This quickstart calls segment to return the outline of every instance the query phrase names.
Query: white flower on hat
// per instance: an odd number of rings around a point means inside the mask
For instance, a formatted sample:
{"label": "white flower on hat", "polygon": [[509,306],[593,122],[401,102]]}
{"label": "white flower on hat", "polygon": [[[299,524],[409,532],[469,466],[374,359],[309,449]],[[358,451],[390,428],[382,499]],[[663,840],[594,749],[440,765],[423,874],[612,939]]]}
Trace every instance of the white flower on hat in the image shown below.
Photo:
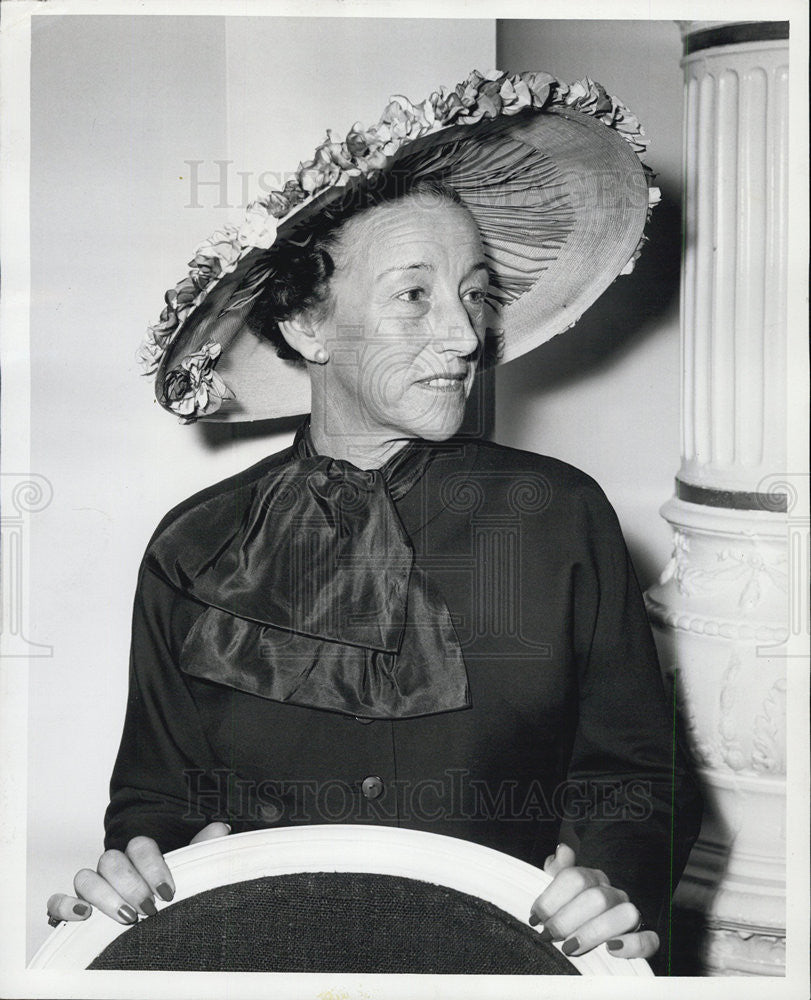
{"label": "white flower on hat", "polygon": [[238,241],[240,248],[253,247],[266,249],[273,245],[275,241],[279,220],[270,214],[267,206],[260,201],[255,201],[248,206],[245,219],[238,231]]}
{"label": "white flower on hat", "polygon": [[200,416],[208,415],[218,410],[224,400],[234,398],[234,395],[213,367],[222,350],[221,344],[211,341],[204,344],[198,351],[186,356],[178,366],[166,375],[164,385],[168,405],[170,409],[181,417],[182,422],[190,422]]}
{"label": "white flower on hat", "polygon": [[195,258],[202,258],[218,261],[223,271],[236,264],[241,252],[241,247],[238,241],[238,231],[236,227],[231,225],[218,230],[199,244],[195,251]]}

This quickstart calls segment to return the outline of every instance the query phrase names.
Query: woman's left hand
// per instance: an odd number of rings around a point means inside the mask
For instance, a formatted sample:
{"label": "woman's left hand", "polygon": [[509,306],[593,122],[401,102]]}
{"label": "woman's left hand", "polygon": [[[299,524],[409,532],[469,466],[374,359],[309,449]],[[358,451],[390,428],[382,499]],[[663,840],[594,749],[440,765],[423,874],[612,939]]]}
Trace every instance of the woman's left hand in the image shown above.
{"label": "woman's left hand", "polygon": [[553,877],[552,882],[532,905],[530,919],[533,925],[543,923],[544,929],[541,936],[547,940],[563,940],[562,950],[566,955],[579,956],[606,942],[610,955],[621,958],[647,958],[655,954],[659,947],[659,937],[654,931],[642,929],[640,912],[629,900],[627,893],[612,886],[603,871],[576,866],[574,850],[562,844],[546,860],[544,871]]}

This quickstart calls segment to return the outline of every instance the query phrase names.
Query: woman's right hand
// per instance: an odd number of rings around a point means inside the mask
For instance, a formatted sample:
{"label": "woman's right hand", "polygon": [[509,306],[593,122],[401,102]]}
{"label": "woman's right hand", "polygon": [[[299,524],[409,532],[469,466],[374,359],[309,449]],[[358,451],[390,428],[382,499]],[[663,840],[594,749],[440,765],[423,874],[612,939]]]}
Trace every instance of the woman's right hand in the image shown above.
{"label": "woman's right hand", "polygon": [[[156,842],[149,837],[135,837],[129,841],[124,851],[108,850],[101,855],[96,870],[82,869],[75,875],[74,882],[75,896],[58,893],[49,898],[47,908],[50,923],[86,920],[91,914],[94,906],[111,918],[124,925],[136,924],[139,915],[150,916],[157,912],[154,900],[156,895],[166,902],[171,901],[175,892],[174,880]],[[191,844],[224,836],[230,833],[230,826],[221,822],[212,822],[190,840]]]}

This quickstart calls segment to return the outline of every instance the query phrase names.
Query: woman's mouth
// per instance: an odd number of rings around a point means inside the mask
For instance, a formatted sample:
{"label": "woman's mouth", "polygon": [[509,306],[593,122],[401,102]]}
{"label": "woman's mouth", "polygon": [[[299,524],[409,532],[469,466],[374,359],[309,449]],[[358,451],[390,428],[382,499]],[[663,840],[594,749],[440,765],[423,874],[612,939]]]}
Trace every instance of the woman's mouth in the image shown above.
{"label": "woman's mouth", "polygon": [[437,376],[420,380],[417,384],[424,388],[436,391],[453,392],[460,391],[464,388],[465,378],[465,374],[459,374],[450,376]]}

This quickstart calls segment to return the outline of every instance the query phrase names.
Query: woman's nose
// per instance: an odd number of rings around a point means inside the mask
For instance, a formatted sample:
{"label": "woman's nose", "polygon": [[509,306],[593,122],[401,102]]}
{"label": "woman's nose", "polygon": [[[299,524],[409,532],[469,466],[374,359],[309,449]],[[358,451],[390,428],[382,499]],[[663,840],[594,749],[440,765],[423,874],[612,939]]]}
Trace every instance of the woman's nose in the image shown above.
{"label": "woman's nose", "polygon": [[478,350],[480,343],[480,338],[468,313],[463,304],[459,303],[458,308],[450,307],[444,314],[438,317],[433,333],[433,346],[438,353],[453,352],[461,356],[471,355]]}

